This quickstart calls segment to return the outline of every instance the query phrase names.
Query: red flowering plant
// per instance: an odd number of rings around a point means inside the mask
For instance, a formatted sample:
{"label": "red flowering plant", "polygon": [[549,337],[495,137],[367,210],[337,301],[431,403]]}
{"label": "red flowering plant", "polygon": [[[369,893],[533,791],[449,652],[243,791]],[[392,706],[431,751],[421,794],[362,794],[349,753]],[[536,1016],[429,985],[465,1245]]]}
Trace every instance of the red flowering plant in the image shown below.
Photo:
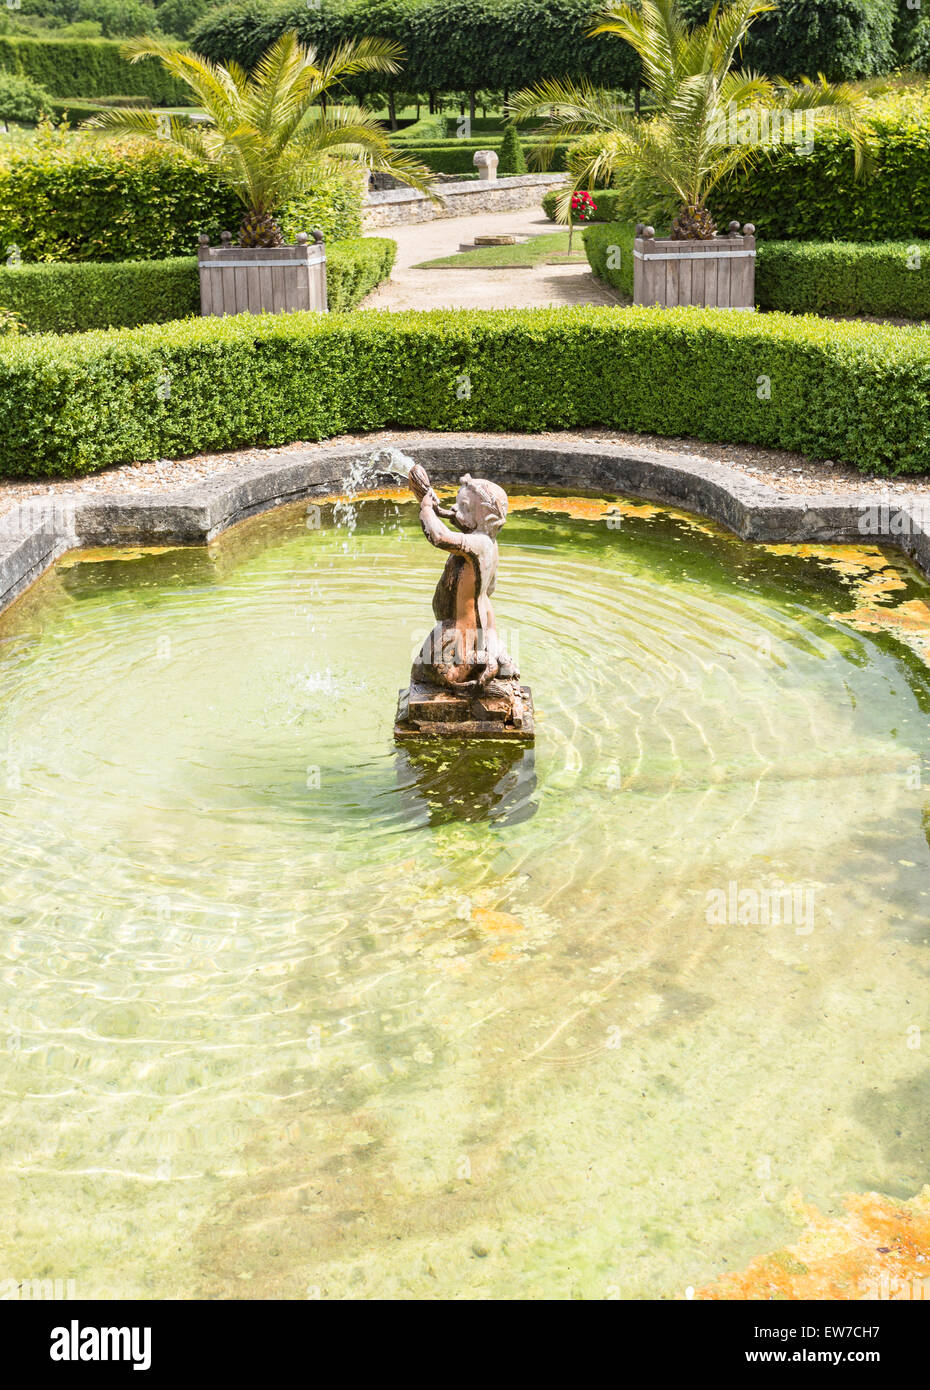
{"label": "red flowering plant", "polygon": [[589,220],[596,211],[597,207],[590,193],[586,191],[576,191],[571,196],[568,220],[569,232],[568,254],[571,255],[572,248],[573,230],[575,222],[583,223]]}
{"label": "red flowering plant", "polygon": [[573,220],[584,222],[590,219],[597,210],[597,206],[589,192],[583,191],[577,191],[571,196],[571,207]]}

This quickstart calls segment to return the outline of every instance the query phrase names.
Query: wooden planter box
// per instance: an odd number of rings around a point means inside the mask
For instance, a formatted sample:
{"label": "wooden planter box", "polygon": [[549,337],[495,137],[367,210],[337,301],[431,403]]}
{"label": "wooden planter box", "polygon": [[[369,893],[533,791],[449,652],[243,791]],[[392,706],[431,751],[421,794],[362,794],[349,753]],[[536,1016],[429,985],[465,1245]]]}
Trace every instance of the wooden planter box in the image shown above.
{"label": "wooden planter box", "polygon": [[705,241],[656,240],[652,227],[638,226],[634,246],[634,305],[682,306],[712,306],[748,310],[754,310],[755,228],[747,223],[740,235],[738,223],[732,222],[728,235]]}
{"label": "wooden planter box", "polygon": [[314,231],[312,242],[304,232],[297,235],[296,244],[272,248],[245,248],[232,245],[231,233],[223,232],[220,247],[210,247],[208,236],[201,236],[198,257],[202,316],[222,316],[241,313],[286,312],[297,310],[327,311],[326,260],[322,234]]}

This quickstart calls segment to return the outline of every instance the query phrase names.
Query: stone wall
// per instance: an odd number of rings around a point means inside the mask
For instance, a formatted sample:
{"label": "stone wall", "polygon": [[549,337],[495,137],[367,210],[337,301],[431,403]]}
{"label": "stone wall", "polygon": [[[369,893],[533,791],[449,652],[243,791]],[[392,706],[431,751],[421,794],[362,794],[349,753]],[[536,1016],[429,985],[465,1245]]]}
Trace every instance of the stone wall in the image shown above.
{"label": "stone wall", "polygon": [[436,190],[441,200],[441,205],[434,204],[423,194],[408,188],[369,191],[363,214],[364,231],[407,223],[425,222],[435,219],[498,212],[541,205],[542,196],[551,188],[563,186],[565,174],[553,173],[511,176],[490,180],[470,180],[438,184]]}

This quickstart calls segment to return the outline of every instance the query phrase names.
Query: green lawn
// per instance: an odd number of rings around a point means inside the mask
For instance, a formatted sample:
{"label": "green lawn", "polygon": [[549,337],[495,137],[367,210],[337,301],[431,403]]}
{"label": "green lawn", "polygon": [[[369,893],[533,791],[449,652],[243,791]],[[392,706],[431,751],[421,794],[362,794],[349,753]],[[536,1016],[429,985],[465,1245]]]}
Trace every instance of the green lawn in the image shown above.
{"label": "green lawn", "polygon": [[525,243],[512,245],[479,248],[424,262],[413,267],[417,269],[452,268],[458,269],[527,268],[547,264],[587,264],[580,231],[576,228],[573,241],[572,254],[568,254],[568,231],[563,231],[535,236]]}

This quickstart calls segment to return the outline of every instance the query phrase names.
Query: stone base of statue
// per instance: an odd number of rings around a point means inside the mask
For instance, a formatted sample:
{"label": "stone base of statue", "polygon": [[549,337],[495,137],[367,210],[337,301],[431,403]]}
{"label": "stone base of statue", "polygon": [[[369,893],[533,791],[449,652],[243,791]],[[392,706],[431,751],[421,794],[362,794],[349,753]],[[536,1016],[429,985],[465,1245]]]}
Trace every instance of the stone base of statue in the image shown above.
{"label": "stone base of statue", "polygon": [[474,685],[455,687],[416,682],[400,691],[394,732],[396,740],[405,741],[443,738],[470,739],[502,739],[532,742],[535,736],[533,703],[530,689],[513,681],[491,680],[483,689]]}

